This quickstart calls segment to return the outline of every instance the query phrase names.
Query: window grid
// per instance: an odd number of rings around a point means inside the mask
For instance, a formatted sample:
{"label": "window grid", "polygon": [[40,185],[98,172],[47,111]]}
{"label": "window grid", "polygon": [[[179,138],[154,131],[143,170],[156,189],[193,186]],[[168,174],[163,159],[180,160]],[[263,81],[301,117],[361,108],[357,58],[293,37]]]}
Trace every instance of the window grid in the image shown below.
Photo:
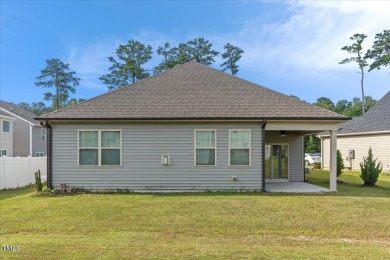
{"label": "window grid", "polygon": [[[217,133],[215,129],[195,129],[194,134],[194,166],[217,166],[217,152],[216,145],[217,139],[216,141],[217,135]],[[209,150],[212,149],[214,150],[214,164],[209,164],[211,165],[205,164],[197,164],[197,150]],[[198,146],[197,133],[201,133],[199,132],[206,132],[213,133],[214,135],[214,143],[212,146],[211,143],[212,138],[210,138],[209,145],[207,146],[203,146],[201,142]]]}
{"label": "window grid", "polygon": [[[84,129],[82,130],[78,130],[78,166],[122,166],[122,130],[118,129],[105,129],[101,130],[89,129]],[[102,132],[119,132],[119,147],[102,147],[101,144],[101,140]],[[85,165],[80,164],[80,150],[84,150],[97,150],[98,152],[98,159],[97,164]],[[118,150],[119,150],[119,164],[117,165],[106,165],[102,164],[102,150],[109,150],[107,149]],[[80,145],[80,132],[97,132],[97,138],[98,140],[97,147],[92,146],[88,147],[83,146],[82,148]]]}
{"label": "window grid", "polygon": [[[251,166],[251,130],[249,129],[230,129],[229,132],[229,151],[228,156],[229,166]],[[243,149],[249,150],[249,164],[231,164],[231,151],[236,149],[238,150]],[[246,146],[244,142],[242,146],[237,145],[237,139],[234,145],[232,143],[232,134],[234,134],[234,132],[247,132],[248,134],[248,145]],[[236,138],[238,136],[237,134]]]}

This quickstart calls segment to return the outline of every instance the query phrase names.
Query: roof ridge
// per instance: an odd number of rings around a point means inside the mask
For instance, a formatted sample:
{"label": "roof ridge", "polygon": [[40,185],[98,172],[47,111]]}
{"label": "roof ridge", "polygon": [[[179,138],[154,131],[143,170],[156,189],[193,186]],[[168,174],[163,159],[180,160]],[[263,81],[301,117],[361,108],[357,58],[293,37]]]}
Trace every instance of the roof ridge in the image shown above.
{"label": "roof ridge", "polygon": [[37,117],[38,119],[44,116],[48,116],[64,110],[72,108],[82,104],[87,103],[101,97],[109,95],[115,93],[119,91],[122,91],[127,88],[137,85],[142,82],[148,79],[155,78],[169,71],[172,71],[176,69],[184,66],[190,63],[198,63],[194,61],[190,61],[183,64],[177,65],[175,67],[171,68],[159,73],[146,78],[142,79],[138,81],[118,88],[104,93],[99,95],[75,104],[48,113]]}

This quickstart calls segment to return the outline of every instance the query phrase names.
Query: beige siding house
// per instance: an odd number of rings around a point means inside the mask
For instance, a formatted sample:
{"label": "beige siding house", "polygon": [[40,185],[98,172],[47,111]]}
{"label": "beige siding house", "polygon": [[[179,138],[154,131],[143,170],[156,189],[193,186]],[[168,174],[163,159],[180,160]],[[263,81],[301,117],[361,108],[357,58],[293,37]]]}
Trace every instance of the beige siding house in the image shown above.
{"label": "beige siding house", "polygon": [[[36,157],[47,156],[47,150],[46,129],[40,125],[40,122],[34,119],[35,115],[30,112],[23,109],[14,104],[0,100],[0,118],[3,116],[1,128],[2,126],[0,149],[3,149],[7,143],[3,142],[3,138],[8,138],[12,142],[11,149],[7,152],[7,156],[12,157],[18,157],[16,156],[25,157],[29,156]],[[10,125],[9,133],[4,133],[4,121],[7,121],[6,125]]]}
{"label": "beige siding house", "polygon": [[13,151],[13,123],[13,119],[14,118],[3,115],[0,114],[0,155],[1,157],[6,156],[11,156]]}
{"label": "beige siding house", "polygon": [[338,123],[346,121],[345,117],[312,105],[195,62],[190,62],[154,76],[67,108],[37,118],[48,128],[49,151],[48,156],[48,187],[57,187],[63,182],[72,187],[81,187],[93,190],[127,189],[137,191],[193,191],[216,190],[267,190],[266,183],[279,182],[304,182],[304,162],[303,137],[309,133],[325,131],[331,131],[332,146],[332,160],[330,190],[336,191],[336,136]]}
{"label": "beige siding house", "polygon": [[[378,160],[382,162],[384,171],[390,171],[390,91],[383,98],[378,101],[376,105],[369,110],[364,116],[358,117],[339,125],[339,129],[337,137],[337,146],[343,156],[345,167],[354,170],[360,170],[360,163],[363,162],[363,157],[367,156],[369,147],[371,147],[374,155]],[[324,169],[329,168],[329,135],[325,134],[320,135],[322,147],[322,163]],[[353,150],[354,157],[355,158],[350,158],[350,151]]]}

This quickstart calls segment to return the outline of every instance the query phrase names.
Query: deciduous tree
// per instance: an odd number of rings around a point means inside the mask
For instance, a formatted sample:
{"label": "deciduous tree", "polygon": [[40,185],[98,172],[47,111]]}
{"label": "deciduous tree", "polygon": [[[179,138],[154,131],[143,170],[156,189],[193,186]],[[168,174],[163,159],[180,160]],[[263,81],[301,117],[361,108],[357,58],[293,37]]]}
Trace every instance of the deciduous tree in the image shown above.
{"label": "deciduous tree", "polygon": [[332,100],[328,98],[324,97],[321,97],[317,99],[315,103],[312,103],[315,105],[322,108],[332,111],[334,111],[335,106]]}
{"label": "deciduous tree", "polygon": [[42,102],[34,102],[30,104],[26,102],[20,102],[22,103],[18,103],[17,105],[25,110],[29,111],[34,114],[38,116],[48,113],[53,111],[54,108],[52,107],[48,107]]}

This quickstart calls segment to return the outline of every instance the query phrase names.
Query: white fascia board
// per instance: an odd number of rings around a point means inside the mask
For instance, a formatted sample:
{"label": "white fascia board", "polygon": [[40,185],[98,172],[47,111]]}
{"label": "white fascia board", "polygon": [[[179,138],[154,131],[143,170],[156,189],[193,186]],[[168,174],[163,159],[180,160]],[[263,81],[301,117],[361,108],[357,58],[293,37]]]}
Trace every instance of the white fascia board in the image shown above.
{"label": "white fascia board", "polygon": [[[388,130],[386,131],[378,131],[364,132],[348,133],[341,134],[337,134],[337,136],[352,136],[369,135],[375,135],[386,134],[390,134],[390,131]],[[330,135],[329,134],[325,134],[323,135],[319,135],[320,138],[329,138]]]}
{"label": "white fascia board", "polygon": [[312,122],[306,121],[268,121],[265,130],[267,131],[274,130],[281,131],[279,130],[292,131],[337,131],[338,129],[338,122],[326,122],[316,121]]}

